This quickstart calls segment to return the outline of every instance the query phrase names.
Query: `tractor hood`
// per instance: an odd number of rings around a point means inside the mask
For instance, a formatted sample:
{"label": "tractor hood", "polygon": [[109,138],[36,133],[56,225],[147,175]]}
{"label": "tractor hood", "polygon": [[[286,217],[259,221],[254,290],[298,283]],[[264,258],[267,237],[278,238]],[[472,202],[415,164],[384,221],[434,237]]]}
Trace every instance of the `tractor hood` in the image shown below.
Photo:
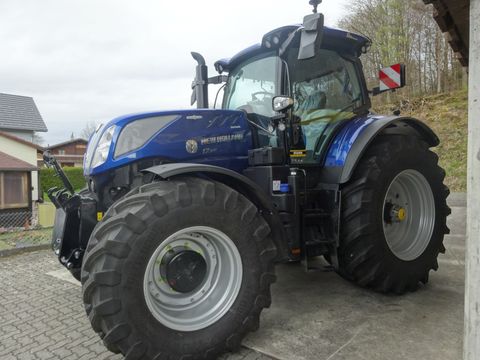
{"label": "tractor hood", "polygon": [[196,109],[142,113],[123,116],[114,119],[98,128],[90,139],[84,159],[84,175],[91,176],[124,166],[142,159],[156,158],[166,163],[173,162],[190,162],[203,163],[225,167],[240,171],[248,165],[248,151],[252,146],[252,135],[245,115],[242,111]]}

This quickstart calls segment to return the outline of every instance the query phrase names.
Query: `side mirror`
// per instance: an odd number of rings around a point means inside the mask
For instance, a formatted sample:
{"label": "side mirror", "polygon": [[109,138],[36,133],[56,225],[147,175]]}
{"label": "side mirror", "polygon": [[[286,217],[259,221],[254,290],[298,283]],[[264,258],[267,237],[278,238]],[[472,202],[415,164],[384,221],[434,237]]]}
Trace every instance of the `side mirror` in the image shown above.
{"label": "side mirror", "polygon": [[405,86],[406,85],[405,76],[405,64],[398,64],[392,65],[382,69],[379,72],[379,87],[373,88],[372,92],[374,96],[387,91],[394,91]]}
{"label": "side mirror", "polygon": [[277,112],[281,112],[287,110],[292,107],[294,103],[293,99],[287,96],[274,96],[272,100],[272,106],[273,110]]}
{"label": "side mirror", "polygon": [[303,27],[301,35],[299,52],[298,55],[298,59],[301,60],[312,58],[316,55],[318,49],[320,49],[323,38],[324,20],[323,14],[319,13],[316,13],[305,16],[303,22]]}

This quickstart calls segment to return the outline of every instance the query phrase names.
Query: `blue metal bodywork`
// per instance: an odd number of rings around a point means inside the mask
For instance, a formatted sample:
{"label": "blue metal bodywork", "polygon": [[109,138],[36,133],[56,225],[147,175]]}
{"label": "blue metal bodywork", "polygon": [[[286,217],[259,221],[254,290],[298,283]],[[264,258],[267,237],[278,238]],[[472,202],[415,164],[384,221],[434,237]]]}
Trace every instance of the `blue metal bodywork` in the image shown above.
{"label": "blue metal bodywork", "polygon": [[351,119],[337,134],[331,144],[326,153],[324,165],[326,167],[340,167],[344,166],[348,155],[353,145],[362,132],[375,121],[379,119],[379,116],[367,115],[362,116]]}
{"label": "blue metal bodywork", "polygon": [[[89,146],[95,148],[100,137],[112,125],[116,126],[107,159],[103,164],[93,168],[89,166],[89,160],[87,157],[84,166],[86,176],[94,176],[119,167],[125,166],[142,159],[155,158],[162,159],[166,162],[186,162],[213,165],[226,168],[241,173],[248,167],[248,150],[253,147],[252,136],[245,114],[239,111],[221,110],[198,110],[191,110],[152,112],[122,116],[115,119],[106,124],[99,132],[92,137]],[[335,136],[328,149],[322,165],[326,168],[340,168],[344,166],[349,153],[353,145],[362,132],[374,122],[382,118],[382,116],[370,114],[354,118],[345,123]],[[153,117],[175,115],[174,119],[155,134],[141,147],[115,159],[114,153],[121,131],[127,124]],[[187,150],[187,142],[192,140],[198,145],[194,153]]]}
{"label": "blue metal bodywork", "polygon": [[[188,110],[153,112],[122,116],[111,121],[100,129],[90,140],[89,147],[95,148],[103,133],[112,125],[116,126],[107,159],[104,163],[94,168],[90,167],[91,156],[85,159],[84,167],[86,176],[92,176],[130,164],[141,159],[154,158],[163,159],[167,162],[191,162],[214,165],[231,169],[240,172],[248,166],[248,149],[252,148],[252,138],[245,114],[239,111],[219,110],[209,110],[198,109]],[[156,133],[141,147],[124,155],[115,158],[113,154],[120,134],[127,124],[152,117],[176,115],[174,119]],[[188,140],[193,140],[197,145],[197,150],[188,152],[186,144]]]}

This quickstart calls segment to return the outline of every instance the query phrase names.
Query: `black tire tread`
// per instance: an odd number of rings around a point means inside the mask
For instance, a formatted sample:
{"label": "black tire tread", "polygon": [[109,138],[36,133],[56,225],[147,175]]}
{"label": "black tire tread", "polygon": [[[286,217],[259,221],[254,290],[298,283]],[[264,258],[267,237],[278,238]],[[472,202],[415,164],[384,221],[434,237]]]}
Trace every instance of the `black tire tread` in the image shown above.
{"label": "black tire tread", "polygon": [[[223,184],[198,178],[185,178],[177,181],[164,181],[145,185],[132,191],[107,211],[103,221],[94,230],[85,254],[82,270],[83,298],[86,311],[93,328],[102,338],[108,349],[116,353],[121,352],[128,359],[150,358],[171,360],[187,358],[196,359],[209,359],[227,351],[235,351],[240,347],[241,341],[248,332],[257,330],[262,309],[271,305],[270,285],[276,280],[273,261],[276,254],[276,249],[270,235],[270,228],[253,204],[237,192]],[[206,350],[201,354],[167,354],[159,353],[145,357],[148,352],[148,343],[137,337],[133,328],[122,319],[122,302],[112,297],[113,291],[122,281],[122,264],[133,246],[133,234],[140,234],[145,230],[147,221],[153,217],[160,218],[169,212],[171,207],[179,206],[184,207],[189,206],[195,200],[193,194],[200,194],[200,198],[206,206],[214,203],[219,195],[224,195],[224,211],[231,211],[241,202],[244,209],[240,221],[248,224],[255,222],[257,227],[254,233],[254,238],[260,250],[261,266],[260,289],[253,306],[236,332],[230,335],[226,341]]]}
{"label": "black tire tread", "polygon": [[[445,252],[445,247],[441,241],[438,246],[433,257],[422,274],[418,278],[400,279],[382,271],[382,256],[371,241],[373,229],[371,221],[372,217],[368,210],[373,202],[376,180],[379,176],[383,165],[391,161],[395,152],[402,151],[427,157],[429,162],[434,164],[436,178],[442,183],[446,172],[438,166],[438,156],[429,149],[429,145],[415,137],[408,137],[400,135],[380,136],[373,142],[361,159],[350,182],[342,190],[342,215],[341,244],[339,248],[339,255],[340,265],[339,274],[363,287],[371,288],[378,292],[402,294],[408,291],[416,291],[420,282],[426,284],[428,280],[428,274],[430,270],[437,270],[438,266],[436,258],[439,252]],[[444,223],[440,224],[443,234],[448,234],[449,230],[446,224],[446,217],[452,212],[445,202],[450,190],[444,185],[440,209]]]}

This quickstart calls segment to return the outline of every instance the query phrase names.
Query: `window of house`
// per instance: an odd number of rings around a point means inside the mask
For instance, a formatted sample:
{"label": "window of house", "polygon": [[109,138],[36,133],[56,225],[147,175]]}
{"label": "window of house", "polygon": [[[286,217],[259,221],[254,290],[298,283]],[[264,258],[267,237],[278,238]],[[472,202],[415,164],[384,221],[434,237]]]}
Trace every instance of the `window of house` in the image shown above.
{"label": "window of house", "polygon": [[58,153],[58,155],[65,155],[65,150],[59,150]]}
{"label": "window of house", "polygon": [[21,208],[25,208],[29,206],[28,181],[28,172],[0,172],[0,209]]}

